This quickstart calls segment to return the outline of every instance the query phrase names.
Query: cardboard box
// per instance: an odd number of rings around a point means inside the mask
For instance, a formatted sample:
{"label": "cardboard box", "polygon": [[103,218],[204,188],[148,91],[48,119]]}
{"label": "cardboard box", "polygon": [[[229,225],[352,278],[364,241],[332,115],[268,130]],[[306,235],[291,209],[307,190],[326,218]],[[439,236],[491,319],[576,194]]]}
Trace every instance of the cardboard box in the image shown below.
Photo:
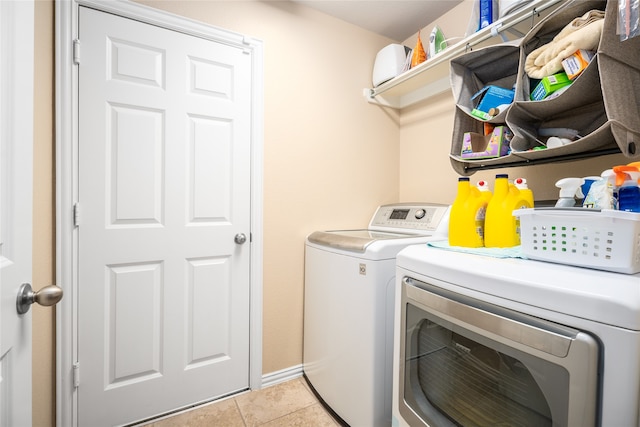
{"label": "cardboard box", "polygon": [[510,144],[513,134],[509,128],[505,126],[496,126],[491,134],[485,136],[471,132],[465,132],[461,152],[461,158],[468,159],[476,159],[497,158],[507,155],[510,151]]}
{"label": "cardboard box", "polygon": [[595,54],[594,52],[581,49],[562,61],[562,65],[569,79],[573,80],[580,74],[584,71],[593,58]]}
{"label": "cardboard box", "polygon": [[488,113],[490,109],[506,104],[509,104],[513,102],[515,91],[511,89],[506,89],[496,86],[490,85],[475,93],[471,99],[473,108],[482,112]]}
{"label": "cardboard box", "polygon": [[564,71],[550,76],[544,77],[530,94],[530,99],[533,101],[542,100],[555,91],[571,84],[572,82]]}

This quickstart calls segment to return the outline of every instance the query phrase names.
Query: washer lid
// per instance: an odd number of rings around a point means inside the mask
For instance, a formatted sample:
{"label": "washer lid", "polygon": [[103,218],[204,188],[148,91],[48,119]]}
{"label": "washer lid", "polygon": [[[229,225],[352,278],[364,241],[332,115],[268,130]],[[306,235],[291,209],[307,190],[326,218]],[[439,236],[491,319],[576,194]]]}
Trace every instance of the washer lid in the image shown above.
{"label": "washer lid", "polygon": [[314,232],[308,236],[308,241],[317,244],[350,251],[364,253],[367,247],[374,242],[381,240],[400,239],[404,239],[414,237],[419,237],[415,234],[383,232],[364,229],[358,229],[356,230],[348,230],[318,231]]}

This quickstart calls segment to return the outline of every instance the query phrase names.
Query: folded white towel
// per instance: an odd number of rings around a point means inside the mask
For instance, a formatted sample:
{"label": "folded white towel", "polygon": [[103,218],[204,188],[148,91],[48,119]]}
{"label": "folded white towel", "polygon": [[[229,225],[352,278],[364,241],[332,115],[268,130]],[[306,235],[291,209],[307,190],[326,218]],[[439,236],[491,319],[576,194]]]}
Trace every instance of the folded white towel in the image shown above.
{"label": "folded white towel", "polygon": [[552,41],[540,47],[529,54],[526,59],[525,64],[525,70],[530,78],[541,79],[545,77],[556,73],[562,70],[562,60],[570,56],[579,49],[592,50],[596,50],[602,33],[604,22],[604,12],[597,10],[593,10],[586,13],[581,17],[575,19],[562,29]]}
{"label": "folded white towel", "polygon": [[505,248],[489,248],[483,247],[475,248],[471,248],[455,246],[451,246],[445,241],[433,241],[426,244],[432,247],[451,251],[492,257],[497,258],[522,258],[526,259],[522,252],[521,246],[517,246]]}

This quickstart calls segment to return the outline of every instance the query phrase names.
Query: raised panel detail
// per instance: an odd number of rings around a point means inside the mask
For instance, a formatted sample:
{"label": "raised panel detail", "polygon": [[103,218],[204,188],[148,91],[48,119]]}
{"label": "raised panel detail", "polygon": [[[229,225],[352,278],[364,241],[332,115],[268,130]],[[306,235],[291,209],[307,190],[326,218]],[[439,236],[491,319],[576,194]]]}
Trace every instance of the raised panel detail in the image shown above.
{"label": "raised panel detail", "polygon": [[109,39],[110,49],[107,50],[109,67],[108,72],[108,79],[121,80],[142,85],[163,88],[165,87],[165,53],[163,50],[127,41],[114,39]]}
{"label": "raised panel detail", "polygon": [[203,59],[190,57],[189,59],[190,67],[190,89],[192,93],[196,94],[233,100],[233,68],[229,65]]}
{"label": "raised panel detail", "polygon": [[145,263],[107,266],[106,272],[107,290],[105,298],[106,328],[106,376],[107,389],[162,376],[162,347],[163,325],[162,319],[164,286],[162,261]]}
{"label": "raised panel detail", "polygon": [[107,181],[110,188],[107,194],[109,198],[111,225],[159,225],[163,223],[164,171],[164,112],[140,107],[117,105],[111,105],[110,126],[110,149]]}
{"label": "raised panel detail", "polygon": [[188,330],[187,335],[187,368],[229,359],[230,337],[230,308],[231,300],[230,265],[228,257],[193,259],[187,261],[188,293],[188,306],[186,310]]}
{"label": "raised panel detail", "polygon": [[13,419],[11,412],[13,407],[18,407],[17,403],[12,404],[11,393],[11,358],[12,354],[10,349],[4,355],[0,355],[0,426],[10,426],[10,420]]}
{"label": "raised panel detail", "polygon": [[190,122],[189,179],[189,216],[190,222],[203,223],[230,221],[230,214],[232,183],[232,132],[230,120],[190,116]]}

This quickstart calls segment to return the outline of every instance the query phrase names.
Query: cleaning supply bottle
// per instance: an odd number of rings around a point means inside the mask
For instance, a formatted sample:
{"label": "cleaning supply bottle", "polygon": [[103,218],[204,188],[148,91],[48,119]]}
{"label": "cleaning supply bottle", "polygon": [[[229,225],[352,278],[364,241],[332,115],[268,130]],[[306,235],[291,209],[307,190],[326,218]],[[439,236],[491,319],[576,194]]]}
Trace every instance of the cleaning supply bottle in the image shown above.
{"label": "cleaning supply bottle", "polygon": [[525,178],[516,178],[514,181],[514,185],[518,188],[524,199],[529,203],[530,207],[534,207],[534,198],[532,190],[528,188],[527,182]]}
{"label": "cleaning supply bottle", "polygon": [[440,28],[436,25],[432,30],[429,41],[429,50],[428,57],[431,58],[435,57],[437,54],[446,49],[447,45],[444,35]]}
{"label": "cleaning supply bottle", "polygon": [[520,193],[520,190],[513,184],[509,183],[507,174],[496,174],[493,196],[487,206],[485,221],[485,247],[512,247],[520,244],[519,225],[519,219],[512,214],[514,210],[522,208],[530,208],[531,206]]}
{"label": "cleaning supply bottle", "polygon": [[492,195],[488,182],[484,180],[480,180],[476,185],[476,186],[480,192],[480,196],[488,205],[488,203],[492,197]]}
{"label": "cleaning supply bottle", "polygon": [[639,184],[640,174],[640,168],[628,165],[626,166],[619,166],[613,167],[613,171],[616,175],[616,186],[618,189],[618,209],[622,211],[635,212],[640,212],[640,188]]}
{"label": "cleaning supply bottle", "polygon": [[462,177],[458,179],[458,189],[456,197],[451,207],[449,225],[449,243],[451,246],[472,247],[482,247],[484,244],[484,217],[486,205],[486,198],[483,199],[481,192],[477,187],[471,187],[469,177]]}
{"label": "cleaning supply bottle", "polygon": [[601,173],[600,179],[592,183],[588,193],[583,202],[583,208],[604,209],[617,209],[617,194],[614,194],[616,175],[612,169],[607,169]]}
{"label": "cleaning supply bottle", "polygon": [[576,204],[576,197],[583,199],[584,195],[582,194],[581,187],[584,183],[584,179],[571,177],[562,179],[556,182],[556,187],[560,188],[559,198],[554,207],[574,207]]}

